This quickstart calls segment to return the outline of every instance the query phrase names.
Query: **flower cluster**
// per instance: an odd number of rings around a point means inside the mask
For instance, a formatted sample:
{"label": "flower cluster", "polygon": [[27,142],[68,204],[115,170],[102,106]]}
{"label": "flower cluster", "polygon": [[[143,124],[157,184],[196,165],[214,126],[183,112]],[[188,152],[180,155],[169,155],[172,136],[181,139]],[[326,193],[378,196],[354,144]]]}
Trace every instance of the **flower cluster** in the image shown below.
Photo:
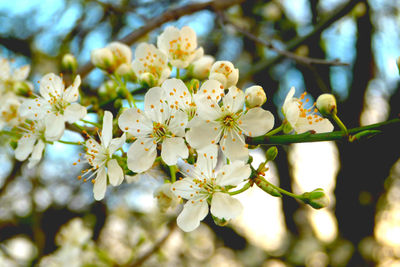
{"label": "flower cluster", "polygon": [[[249,139],[266,135],[277,134],[277,130],[270,133],[275,124],[275,118],[271,112],[262,108],[267,99],[264,89],[256,84],[243,91],[238,87],[239,71],[230,61],[215,61],[213,57],[204,54],[203,48],[198,46],[196,33],[190,28],[167,27],[157,39],[157,46],[146,43],[137,44],[133,61],[130,46],[117,42],[92,51],[91,62],[110,78],[102,87],[106,92],[103,96],[115,101],[123,101],[121,105],[114,104],[115,109],[107,111],[92,109],[102,120],[102,126],[96,122],[89,122],[97,127],[85,128],[81,135],[87,140],[79,144],[85,149],[84,157],[73,164],[83,163],[90,166],[77,178],[93,182],[94,199],[99,200],[104,199],[108,182],[114,186],[120,185],[126,177],[150,171],[161,163],[169,172],[171,179],[154,192],[162,211],[175,206],[183,200],[187,201],[177,219],[178,226],[185,231],[193,231],[210,211],[216,223],[223,225],[238,216],[243,208],[240,202],[232,196],[244,188],[243,184],[253,185],[255,176],[249,158]],[[52,73],[47,74],[39,81],[39,93],[21,100],[12,96],[5,96],[17,82],[25,79],[27,75],[26,67],[10,73],[8,65],[3,65],[0,74],[0,96],[7,100],[0,118],[0,125],[17,126],[18,143],[15,152],[16,159],[23,161],[29,157],[29,167],[33,167],[40,161],[46,144],[61,140],[67,123],[83,130],[83,126],[77,123],[85,118],[88,108],[79,103],[80,75],[66,88],[62,78]],[[321,117],[314,106],[305,108],[304,93],[299,99],[293,97],[295,92],[293,87],[288,94],[282,108],[285,118],[282,124],[298,133],[307,131],[326,132],[333,130],[333,125],[326,119]],[[143,103],[134,97],[131,84],[135,84],[146,91]]]}

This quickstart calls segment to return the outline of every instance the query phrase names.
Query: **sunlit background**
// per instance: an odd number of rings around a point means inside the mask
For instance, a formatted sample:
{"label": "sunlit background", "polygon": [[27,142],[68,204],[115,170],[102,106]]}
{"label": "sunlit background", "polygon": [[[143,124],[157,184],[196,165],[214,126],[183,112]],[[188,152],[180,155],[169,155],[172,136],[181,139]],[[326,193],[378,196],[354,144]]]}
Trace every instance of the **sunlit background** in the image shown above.
{"label": "sunlit background", "polygon": [[[191,234],[174,229],[158,251],[144,262],[145,266],[281,266],[400,266],[400,152],[399,132],[390,132],[359,143],[333,142],[309,143],[280,146],[277,159],[268,165],[267,180],[297,194],[321,188],[329,195],[330,203],[326,209],[315,210],[288,197],[274,198],[255,186],[236,196],[245,207],[242,215],[224,228],[215,226],[210,216]],[[204,10],[165,24],[139,40],[155,44],[157,35],[168,25],[179,27],[189,25],[195,30],[206,54],[213,55],[217,60],[231,60],[240,71],[239,87],[245,88],[252,84],[260,84],[266,92],[268,100],[264,107],[272,111],[278,121],[283,118],[280,108],[290,87],[295,85],[298,97],[305,90],[315,97],[328,90],[337,96],[339,115],[350,128],[384,121],[397,116],[400,112],[399,71],[395,61],[400,55],[400,0],[370,0],[359,3],[326,29],[293,48],[300,55],[347,62],[350,66],[306,66],[286,58],[267,65],[278,55],[238,34],[232,26],[223,25],[213,10]],[[61,226],[79,216],[92,231],[92,240],[108,253],[114,264],[127,264],[129,257],[140,257],[169,231],[165,222],[174,218],[181,208],[160,215],[152,191],[162,183],[164,174],[161,170],[130,178],[119,187],[109,187],[103,202],[93,201],[92,184],[76,180],[81,169],[72,167],[81,152],[78,148],[59,143],[47,147],[44,159],[37,168],[31,169],[16,162],[9,144],[2,140],[0,154],[0,193],[0,266],[28,266],[38,264],[41,257],[54,253],[58,246],[54,238]],[[31,64],[30,80],[35,83],[47,72],[60,72],[60,59],[64,53],[73,53],[81,66],[90,60],[90,51],[125,36],[170,8],[187,5],[194,1],[110,0],[16,0],[0,2],[0,57],[14,59],[14,67]],[[225,14],[243,28],[283,49],[302,37],[309,35],[327,18],[349,2],[344,0],[303,0],[261,1],[253,0],[226,10]],[[84,86],[96,91],[106,79],[100,70],[93,70],[84,81]],[[252,150],[254,168],[265,159],[265,146]],[[67,131],[62,139],[79,141],[81,136]],[[12,182],[5,184],[8,176],[13,176]],[[131,46],[133,51],[139,42]]]}

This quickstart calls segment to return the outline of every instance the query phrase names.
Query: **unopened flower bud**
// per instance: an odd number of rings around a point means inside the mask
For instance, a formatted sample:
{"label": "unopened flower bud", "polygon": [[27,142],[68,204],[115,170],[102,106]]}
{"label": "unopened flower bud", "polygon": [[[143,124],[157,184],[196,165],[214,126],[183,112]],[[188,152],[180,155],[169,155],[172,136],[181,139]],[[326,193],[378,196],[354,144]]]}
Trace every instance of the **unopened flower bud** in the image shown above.
{"label": "unopened flower bud", "polygon": [[169,208],[174,208],[179,204],[180,200],[171,190],[171,183],[167,183],[160,186],[156,189],[154,193],[154,197],[157,198],[157,203],[160,210],[160,211],[164,212]]}
{"label": "unopened flower bud", "polygon": [[100,48],[92,51],[91,56],[91,60],[94,66],[95,66],[103,70],[110,72],[112,72],[114,68],[116,63],[115,58],[111,50],[107,48]]}
{"label": "unopened flower bud", "polygon": [[215,61],[214,57],[213,57],[209,55],[206,55],[193,62],[192,63],[190,67],[192,76],[199,79],[205,79],[208,77],[212,65]]}
{"label": "unopened flower bud", "polygon": [[124,63],[119,66],[118,67],[115,72],[118,75],[125,78],[126,79],[133,82],[136,80],[136,76],[132,68],[132,65],[128,63]]}
{"label": "unopened flower bud", "polygon": [[337,112],[337,106],[335,97],[331,94],[323,94],[318,97],[316,102],[316,106],[320,113],[324,116],[328,116],[335,115]]}
{"label": "unopened flower bud", "polygon": [[77,69],[78,65],[76,58],[72,54],[68,53],[64,55],[61,62],[61,67],[63,71],[70,73],[75,73]]}
{"label": "unopened flower bud", "polygon": [[30,82],[24,81],[15,81],[17,82],[13,83],[13,91],[19,95],[26,96],[30,96],[33,90],[33,86]]}
{"label": "unopened flower bud", "polygon": [[318,209],[326,207],[329,205],[329,199],[328,197],[323,190],[324,189],[319,188],[317,189],[316,189],[311,192],[307,192],[302,195],[303,197],[303,202],[310,205],[311,206],[316,209]]}
{"label": "unopened flower bud", "polygon": [[111,99],[117,97],[116,90],[118,88],[118,84],[112,80],[107,80],[106,82],[102,83],[102,84],[99,89],[99,96],[102,98],[107,99]]}
{"label": "unopened flower bud", "polygon": [[245,90],[245,98],[246,106],[250,108],[256,107],[260,107],[261,106],[266,102],[267,98],[265,93],[262,87],[260,86],[251,86]]}
{"label": "unopened flower bud", "polygon": [[276,146],[273,146],[268,149],[266,153],[266,157],[268,161],[273,161],[276,157],[278,153],[278,150]]}
{"label": "unopened flower bud", "polygon": [[127,45],[123,43],[119,42],[112,42],[106,46],[111,51],[115,58],[117,66],[126,63],[130,64],[132,60],[132,53],[131,48]]}
{"label": "unopened flower bud", "polygon": [[155,86],[157,85],[157,81],[155,76],[151,73],[148,72],[141,74],[139,78],[140,83],[144,86],[146,86],[150,88]]}
{"label": "unopened flower bud", "polygon": [[287,134],[293,131],[293,129],[291,125],[289,124],[291,123],[285,123],[283,129],[283,133]]}
{"label": "unopened flower bud", "polygon": [[226,226],[229,222],[230,221],[223,218],[222,219],[218,218],[213,215],[212,216],[212,217],[214,221],[215,224],[219,226]]}
{"label": "unopened flower bud", "polygon": [[212,80],[216,80],[220,82],[223,86],[224,88],[228,88],[237,84],[239,76],[239,70],[236,68],[234,66],[231,62],[227,61],[216,61],[212,66],[210,72],[209,79]]}

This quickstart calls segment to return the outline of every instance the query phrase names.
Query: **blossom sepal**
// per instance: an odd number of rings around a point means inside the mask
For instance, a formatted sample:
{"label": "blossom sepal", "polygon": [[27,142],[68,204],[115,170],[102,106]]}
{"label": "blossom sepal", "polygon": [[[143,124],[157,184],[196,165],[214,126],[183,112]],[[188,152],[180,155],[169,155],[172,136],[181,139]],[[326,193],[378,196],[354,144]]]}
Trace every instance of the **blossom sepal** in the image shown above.
{"label": "blossom sepal", "polygon": [[327,195],[325,193],[323,189],[319,188],[318,188],[310,192],[306,192],[302,194],[302,201],[315,209],[320,209],[328,206],[329,204],[329,199]]}

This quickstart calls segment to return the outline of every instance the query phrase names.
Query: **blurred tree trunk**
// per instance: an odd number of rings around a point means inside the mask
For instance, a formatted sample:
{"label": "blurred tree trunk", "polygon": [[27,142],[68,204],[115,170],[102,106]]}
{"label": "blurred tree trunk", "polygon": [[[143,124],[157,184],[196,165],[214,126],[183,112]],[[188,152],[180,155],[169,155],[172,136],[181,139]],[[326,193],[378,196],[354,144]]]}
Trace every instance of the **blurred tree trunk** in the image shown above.
{"label": "blurred tree trunk", "polygon": [[[397,140],[396,131],[392,130],[371,139],[354,143],[343,142],[337,143],[340,153],[341,168],[337,177],[336,198],[336,214],[340,232],[343,238],[350,240],[356,247],[364,237],[373,235],[375,220],[375,205],[379,196],[382,192],[384,179],[388,176],[390,168],[398,156],[398,152],[393,147],[393,141]],[[353,80],[350,89],[348,99],[341,105],[339,104],[339,114],[345,124],[351,127],[359,124],[359,119],[363,109],[364,97],[368,83],[374,75],[373,70],[374,63],[372,55],[372,44],[373,28],[370,17],[370,9],[368,4],[365,0],[366,13],[357,19],[357,27],[358,37],[356,45],[356,59],[353,72]],[[365,262],[356,248],[348,266],[367,266],[372,263]]]}

